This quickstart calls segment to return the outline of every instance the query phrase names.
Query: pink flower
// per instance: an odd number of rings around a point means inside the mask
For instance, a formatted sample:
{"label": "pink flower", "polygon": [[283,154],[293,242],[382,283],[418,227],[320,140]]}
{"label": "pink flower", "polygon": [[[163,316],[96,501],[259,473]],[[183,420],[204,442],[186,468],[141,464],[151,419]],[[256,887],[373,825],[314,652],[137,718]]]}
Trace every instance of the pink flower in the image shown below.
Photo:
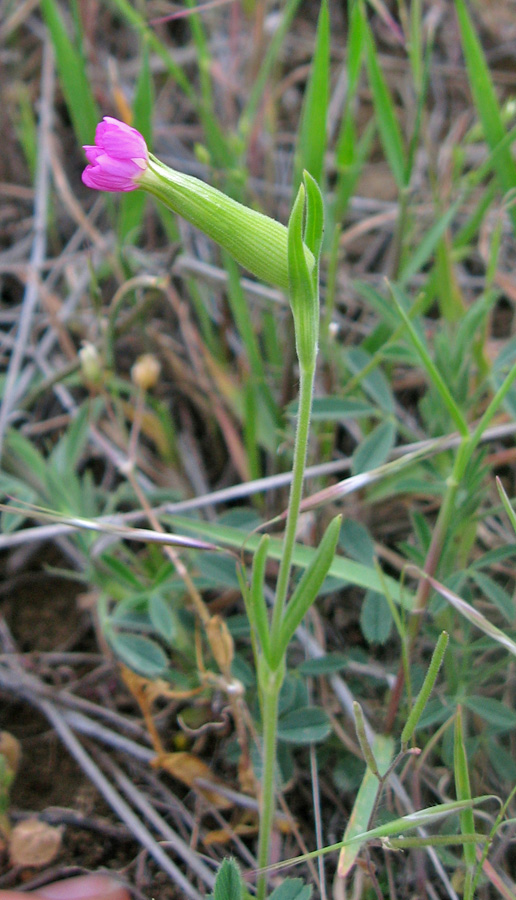
{"label": "pink flower", "polygon": [[96,129],[94,146],[87,145],[83,146],[89,163],[82,175],[82,180],[88,187],[99,190],[117,192],[128,192],[138,188],[137,178],[146,170],[148,163],[148,153],[146,143],[142,135],[134,128],[112,117],[105,117]]}

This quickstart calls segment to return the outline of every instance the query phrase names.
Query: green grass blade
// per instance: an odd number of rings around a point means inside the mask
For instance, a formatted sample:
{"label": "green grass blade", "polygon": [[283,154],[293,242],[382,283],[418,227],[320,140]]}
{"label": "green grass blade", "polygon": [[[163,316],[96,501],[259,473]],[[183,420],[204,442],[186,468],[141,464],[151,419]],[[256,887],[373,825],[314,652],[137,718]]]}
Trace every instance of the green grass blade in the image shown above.
{"label": "green grass blade", "polygon": [[358,3],[353,3],[349,15],[349,27],[347,47],[347,89],[345,106],[336,145],[336,162],[337,180],[334,193],[335,199],[331,213],[336,224],[339,225],[344,215],[347,205],[353,192],[363,164],[369,153],[375,131],[374,123],[370,123],[362,136],[358,141],[354,105],[363,59],[365,27]]}
{"label": "green grass blade", "polygon": [[321,184],[323,173],[327,134],[326,123],[329,95],[330,59],[330,24],[327,0],[323,0],[319,15],[315,48],[310,76],[306,89],[302,113],[299,126],[296,156],[294,169],[293,190],[295,197],[301,179],[303,170],[307,170],[317,183]]}
{"label": "green grass blade", "polygon": [[406,831],[432,824],[440,821],[444,818],[465,808],[472,808],[488,800],[499,800],[495,795],[482,795],[470,801],[453,801],[415,811],[371,830],[357,834],[344,841],[331,845],[322,848],[269,866],[262,871],[271,872],[331,853],[332,853],[354,843],[362,844],[367,841],[379,838],[388,838],[402,834]]}
{"label": "green grass blade", "polygon": [[[457,800],[471,801],[471,792],[466,751],[464,741],[462,722],[462,710],[458,705],[455,723],[454,746],[454,770]],[[473,844],[465,843],[463,848],[464,858],[466,865],[466,876],[463,895],[464,900],[472,900],[472,879],[476,858],[475,848]],[[460,812],[461,834],[467,836],[475,834],[475,827],[472,807],[466,807]]]}
{"label": "green grass blade", "polygon": [[79,49],[74,46],[67,33],[62,16],[54,0],[41,0],[41,8],[46,25],[50,33],[56,57],[56,61],[60,79],[60,83],[76,136],[82,144],[93,144],[95,129],[100,117],[99,111],[95,102],[85,67],[85,62]]}
{"label": "green grass blade", "polygon": [[422,0],[412,0],[410,8],[410,39],[408,48],[415,89],[419,92],[421,89],[423,78],[423,71],[422,60],[423,56],[422,49],[422,36],[423,32],[422,21]]}
{"label": "green grass blade", "polygon": [[452,396],[443,378],[435,365],[421,339],[414,328],[412,323],[403,306],[403,301],[396,284],[390,284],[391,293],[400,316],[404,322],[413,344],[419,355],[422,363],[430,380],[440,395],[448,411],[458,430],[463,437],[469,437],[469,431],[467,423],[461,411]]}
{"label": "green grass blade", "polygon": [[268,384],[258,339],[256,326],[251,315],[251,309],[241,285],[240,277],[237,265],[229,255],[223,252],[224,263],[228,276],[228,298],[234,320],[245,351],[245,358],[248,364],[255,383],[256,391],[256,399],[261,398],[272,422],[278,423],[278,408]]}
{"label": "green grass blade", "polygon": [[410,279],[421,270],[435,251],[439,242],[454,219],[463,202],[462,197],[457,200],[438,218],[425,235],[406,263],[402,267],[399,274],[398,280],[401,286],[405,286]]}
{"label": "green grass blade", "polygon": [[285,37],[289,30],[301,0],[287,0],[282,13],[282,19],[270,42],[259,72],[249,93],[246,105],[241,115],[239,123],[239,132],[246,141],[250,137],[255,118],[262,102],[266,85],[277,59]]}
{"label": "green grass blade", "polygon": [[229,171],[235,166],[236,162],[233,158],[232,150],[217,122],[214,112],[214,105],[213,88],[211,75],[212,67],[212,60],[210,50],[201,16],[193,9],[197,7],[196,0],[187,0],[187,5],[193,12],[188,16],[188,20],[196,50],[196,60],[199,76],[201,99],[199,110],[207,145],[211,159],[211,163],[225,171]]}
{"label": "green grass blade", "polygon": [[403,190],[407,183],[407,162],[403,139],[396,114],[393,101],[378,61],[375,43],[369,27],[364,18],[366,61],[378,127],[384,151],[399,190]]}
{"label": "green grass blade", "polygon": [[241,285],[238,267],[232,258],[224,251],[223,255],[224,263],[228,276],[228,298],[234,320],[239,334],[245,349],[245,355],[253,376],[261,383],[265,383],[265,374],[256,332],[256,328],[252,320],[250,307]]}
{"label": "green grass blade", "polygon": [[509,498],[502,483],[501,479],[497,476],[496,480],[498,491],[500,495],[503,505],[508,516],[512,526],[516,533],[516,514],[512,506]]}
{"label": "green grass blade", "polygon": [[[495,90],[483,50],[474,28],[464,0],[455,0],[455,5],[469,80],[474,102],[490,149],[494,150],[504,138],[506,132]],[[495,167],[502,188],[505,194],[516,187],[516,164],[513,159],[511,150],[509,146],[497,155]],[[509,211],[514,229],[516,232],[516,209],[512,205]]]}
{"label": "green grass blade", "polygon": [[149,44],[149,48],[157,54],[165,65],[165,69],[176,82],[194,105],[198,106],[196,93],[194,87],[179,65],[174,60],[173,56],[168,48],[164,46],[149,27],[144,17],[131,4],[128,0],[109,0],[110,4]]}

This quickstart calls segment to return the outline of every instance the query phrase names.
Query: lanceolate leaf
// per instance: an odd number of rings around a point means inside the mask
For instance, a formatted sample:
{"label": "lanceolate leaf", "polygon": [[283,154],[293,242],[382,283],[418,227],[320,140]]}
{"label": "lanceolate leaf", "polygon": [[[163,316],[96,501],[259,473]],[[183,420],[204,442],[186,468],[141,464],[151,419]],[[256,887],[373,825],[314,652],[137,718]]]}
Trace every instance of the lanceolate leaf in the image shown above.
{"label": "lanceolate leaf", "polygon": [[[340,557],[336,556],[327,574],[346,583],[351,583],[361,587],[370,588],[383,594],[386,589],[394,601],[400,603],[407,609],[412,609],[413,597],[409,589],[404,589],[396,580],[389,576],[379,577],[374,568]],[[250,535],[245,531],[218,523],[210,523],[179,516],[169,516],[168,520],[186,532],[196,533],[225,545],[251,552],[255,551],[261,539],[259,535]],[[305,569],[312,561],[318,550],[300,545],[295,546],[292,564]],[[277,560],[281,558],[283,551],[283,540],[276,538],[271,538],[269,546],[269,557]]]}
{"label": "lanceolate leaf", "polygon": [[341,516],[339,515],[330,523],[310,565],[306,569],[286,608],[281,628],[280,641],[280,646],[273,648],[274,657],[273,664],[282,658],[295,631],[316,598],[328,573],[334,558],[341,524]]}

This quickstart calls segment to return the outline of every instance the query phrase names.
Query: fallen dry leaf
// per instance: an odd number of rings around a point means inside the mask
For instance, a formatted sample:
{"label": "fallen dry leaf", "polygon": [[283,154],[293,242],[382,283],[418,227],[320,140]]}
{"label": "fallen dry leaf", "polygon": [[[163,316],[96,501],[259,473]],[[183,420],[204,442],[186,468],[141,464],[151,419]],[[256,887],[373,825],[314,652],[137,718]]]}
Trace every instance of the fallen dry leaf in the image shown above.
{"label": "fallen dry leaf", "polygon": [[[182,783],[194,789],[208,801],[219,809],[227,809],[232,807],[232,802],[216,791],[217,781],[214,777],[208,765],[195,755],[187,752],[162,753],[151,763],[154,768],[162,768]],[[208,780],[215,786],[213,790],[198,785],[197,781],[202,778]]]}

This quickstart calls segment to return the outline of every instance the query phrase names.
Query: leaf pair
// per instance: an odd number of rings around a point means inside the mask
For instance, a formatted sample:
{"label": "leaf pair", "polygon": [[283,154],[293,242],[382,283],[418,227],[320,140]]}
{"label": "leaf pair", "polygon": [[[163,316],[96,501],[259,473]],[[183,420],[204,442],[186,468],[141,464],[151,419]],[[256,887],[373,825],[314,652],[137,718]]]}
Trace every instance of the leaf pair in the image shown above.
{"label": "leaf pair", "polygon": [[341,523],[340,514],[331,521],[320,544],[306,568],[287,606],[281,622],[278,634],[270,634],[268,616],[264,595],[264,583],[266,564],[270,543],[269,535],[265,535],[261,540],[254,557],[250,592],[248,599],[248,611],[251,623],[259,639],[262,651],[269,666],[274,670],[279,667],[293,635],[318,595],[334,559]]}

